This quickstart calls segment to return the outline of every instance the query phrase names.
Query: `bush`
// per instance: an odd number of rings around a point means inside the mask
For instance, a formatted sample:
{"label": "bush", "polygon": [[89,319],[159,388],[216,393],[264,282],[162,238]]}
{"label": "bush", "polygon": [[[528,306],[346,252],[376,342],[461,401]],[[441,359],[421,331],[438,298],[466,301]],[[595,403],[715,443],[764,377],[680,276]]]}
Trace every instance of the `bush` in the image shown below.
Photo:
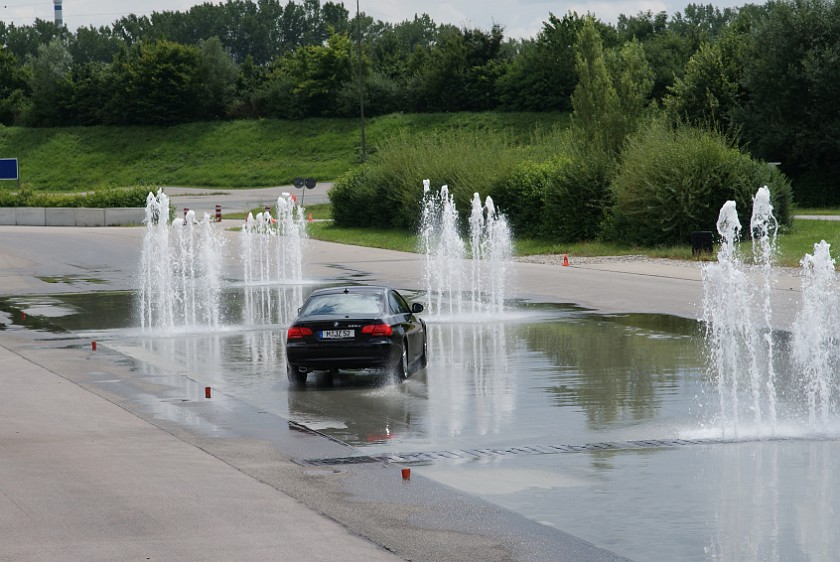
{"label": "bush", "polygon": [[573,242],[597,238],[610,198],[610,183],[614,174],[615,167],[613,159],[601,151],[590,147],[578,129],[573,129],[561,138],[562,145],[555,145],[554,155],[542,162],[527,161],[520,164],[492,195],[497,207],[507,215],[514,233],[520,236],[534,237],[563,242]]}
{"label": "bush", "polygon": [[[400,111],[401,92],[397,82],[377,72],[373,72],[365,78],[364,108],[366,116],[370,117],[394,113]],[[359,115],[359,94],[358,83],[355,79],[345,83],[337,93],[337,114],[345,117],[353,117]]]}
{"label": "bush", "polygon": [[598,238],[611,198],[610,185],[615,173],[615,166],[613,158],[598,150],[587,153],[580,147],[574,151],[567,164],[561,167],[546,193],[544,216],[544,232],[546,238],[564,242],[574,242]]}
{"label": "bush", "polygon": [[491,193],[497,209],[506,215],[513,233],[518,236],[540,238],[547,234],[545,211],[546,194],[550,186],[556,179],[559,169],[568,164],[568,160],[558,157],[549,161],[538,163],[531,161],[522,162],[512,172],[510,176]]}
{"label": "bush", "polygon": [[488,194],[504,178],[508,176],[520,157],[514,144],[503,135],[490,135],[466,129],[437,132],[423,135],[405,130],[381,143],[362,170],[352,172],[338,179],[330,193],[336,225],[415,229],[418,225],[423,190],[422,179],[429,179],[434,190],[447,183],[462,217],[468,215],[473,192]]}
{"label": "bush", "polygon": [[382,197],[378,197],[376,185],[381,182],[374,179],[376,175],[372,167],[368,165],[364,165],[345,174],[337,180],[328,195],[332,204],[332,210],[334,225],[342,227],[357,227],[382,226],[381,219],[390,216],[387,212],[387,205]]}
{"label": "bush", "polygon": [[0,207],[66,207],[77,208],[81,207],[96,208],[145,207],[148,193],[157,190],[143,186],[137,186],[129,188],[106,188],[86,194],[52,194],[33,191],[29,184],[24,184],[18,192],[0,191]]}
{"label": "bush", "polygon": [[777,219],[782,226],[789,224],[792,197],[790,183],[781,173],[763,162],[754,160],[734,147],[732,143],[718,133],[686,126],[672,128],[660,120],[652,122],[630,137],[623,153],[620,168],[612,186],[614,202],[610,224],[607,231],[608,237],[625,242],[645,245],[684,244],[689,241],[691,232],[701,230],[714,231],[720,208],[728,200],[734,200],[741,217],[741,222],[748,225],[754,195],[759,187],[766,184],[770,189]]}

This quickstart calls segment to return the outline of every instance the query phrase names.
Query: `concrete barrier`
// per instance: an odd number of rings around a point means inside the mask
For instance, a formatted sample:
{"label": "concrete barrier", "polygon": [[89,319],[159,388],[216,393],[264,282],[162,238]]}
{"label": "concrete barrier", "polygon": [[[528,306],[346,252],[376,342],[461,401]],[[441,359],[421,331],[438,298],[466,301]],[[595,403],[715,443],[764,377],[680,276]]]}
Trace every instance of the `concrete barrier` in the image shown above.
{"label": "concrete barrier", "polygon": [[10,207],[6,208],[0,208],[0,225],[16,225],[16,218],[15,208]]}
{"label": "concrete barrier", "polygon": [[15,209],[15,219],[17,225],[28,226],[46,226],[46,208],[30,207],[20,207]]}
{"label": "concrete barrier", "polygon": [[105,226],[136,225],[142,224],[145,217],[145,208],[105,208]]}
{"label": "concrete barrier", "polygon": [[0,209],[0,225],[41,226],[119,226],[138,225],[142,224],[145,217],[145,208],[77,208],[5,207]]}
{"label": "concrete barrier", "polygon": [[77,208],[75,211],[75,225],[88,227],[93,226],[101,226],[105,225],[105,209],[93,208]]}
{"label": "concrete barrier", "polygon": [[75,209],[69,208],[45,208],[45,224],[49,226],[76,226],[76,220]]}

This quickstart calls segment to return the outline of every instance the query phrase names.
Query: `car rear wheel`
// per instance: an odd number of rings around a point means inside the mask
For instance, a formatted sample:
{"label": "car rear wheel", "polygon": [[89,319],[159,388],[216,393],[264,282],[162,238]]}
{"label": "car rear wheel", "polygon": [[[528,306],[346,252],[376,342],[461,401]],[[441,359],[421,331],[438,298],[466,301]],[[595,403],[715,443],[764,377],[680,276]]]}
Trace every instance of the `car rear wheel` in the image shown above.
{"label": "car rear wheel", "polygon": [[399,360],[393,369],[394,373],[394,378],[396,382],[403,382],[408,376],[409,371],[408,362],[408,351],[407,342],[404,341],[402,347],[401,355]]}
{"label": "car rear wheel", "polygon": [[426,368],[428,363],[427,352],[427,341],[424,335],[423,344],[423,350],[422,355],[420,359],[420,368]]}
{"label": "car rear wheel", "polygon": [[298,367],[298,366],[287,363],[287,376],[290,384],[298,386],[305,384],[307,377],[308,373],[305,371],[301,372]]}

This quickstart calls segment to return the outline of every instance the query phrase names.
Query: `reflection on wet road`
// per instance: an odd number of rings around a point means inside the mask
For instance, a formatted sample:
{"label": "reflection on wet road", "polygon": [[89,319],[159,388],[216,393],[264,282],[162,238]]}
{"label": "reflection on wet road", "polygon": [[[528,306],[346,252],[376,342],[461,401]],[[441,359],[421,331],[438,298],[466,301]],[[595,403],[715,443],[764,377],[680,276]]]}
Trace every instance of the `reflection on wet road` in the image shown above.
{"label": "reflection on wet road", "polygon": [[[510,313],[490,321],[439,321],[429,317],[429,366],[399,386],[374,373],[343,372],[333,376],[311,377],[304,388],[290,389],[285,379],[284,329],[311,287],[294,287],[230,288],[223,295],[223,329],[141,333],[131,313],[133,295],[125,293],[9,299],[0,302],[0,325],[42,330],[54,325],[92,338],[134,360],[147,392],[159,397],[155,414],[190,426],[202,423],[172,396],[188,396],[205,385],[263,411],[273,413],[350,444],[366,455],[436,451],[569,445],[677,438],[702,434],[708,417],[702,343],[696,322],[670,317],[643,315],[594,316],[559,306],[522,303]],[[836,511],[840,485],[831,470],[840,455],[836,439],[825,438],[663,448],[484,457],[472,462],[454,460],[415,465],[416,472],[480,496],[626,556],[640,560],[814,560],[830,558],[840,547]]]}

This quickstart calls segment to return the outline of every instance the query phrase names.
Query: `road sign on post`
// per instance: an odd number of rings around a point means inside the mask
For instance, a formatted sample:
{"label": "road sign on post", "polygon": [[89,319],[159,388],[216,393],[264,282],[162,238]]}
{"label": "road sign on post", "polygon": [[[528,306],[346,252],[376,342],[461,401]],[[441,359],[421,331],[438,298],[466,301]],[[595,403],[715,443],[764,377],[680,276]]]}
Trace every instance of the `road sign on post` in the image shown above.
{"label": "road sign on post", "polygon": [[18,158],[0,158],[0,180],[11,180],[15,181],[19,180],[19,175]]}
{"label": "road sign on post", "polygon": [[[313,178],[308,178],[304,179],[300,177],[296,177],[294,180],[294,186],[299,189],[304,187],[307,189],[313,189],[316,185],[316,180]],[[305,189],[301,199],[301,205],[302,207],[304,202],[305,196]]]}

